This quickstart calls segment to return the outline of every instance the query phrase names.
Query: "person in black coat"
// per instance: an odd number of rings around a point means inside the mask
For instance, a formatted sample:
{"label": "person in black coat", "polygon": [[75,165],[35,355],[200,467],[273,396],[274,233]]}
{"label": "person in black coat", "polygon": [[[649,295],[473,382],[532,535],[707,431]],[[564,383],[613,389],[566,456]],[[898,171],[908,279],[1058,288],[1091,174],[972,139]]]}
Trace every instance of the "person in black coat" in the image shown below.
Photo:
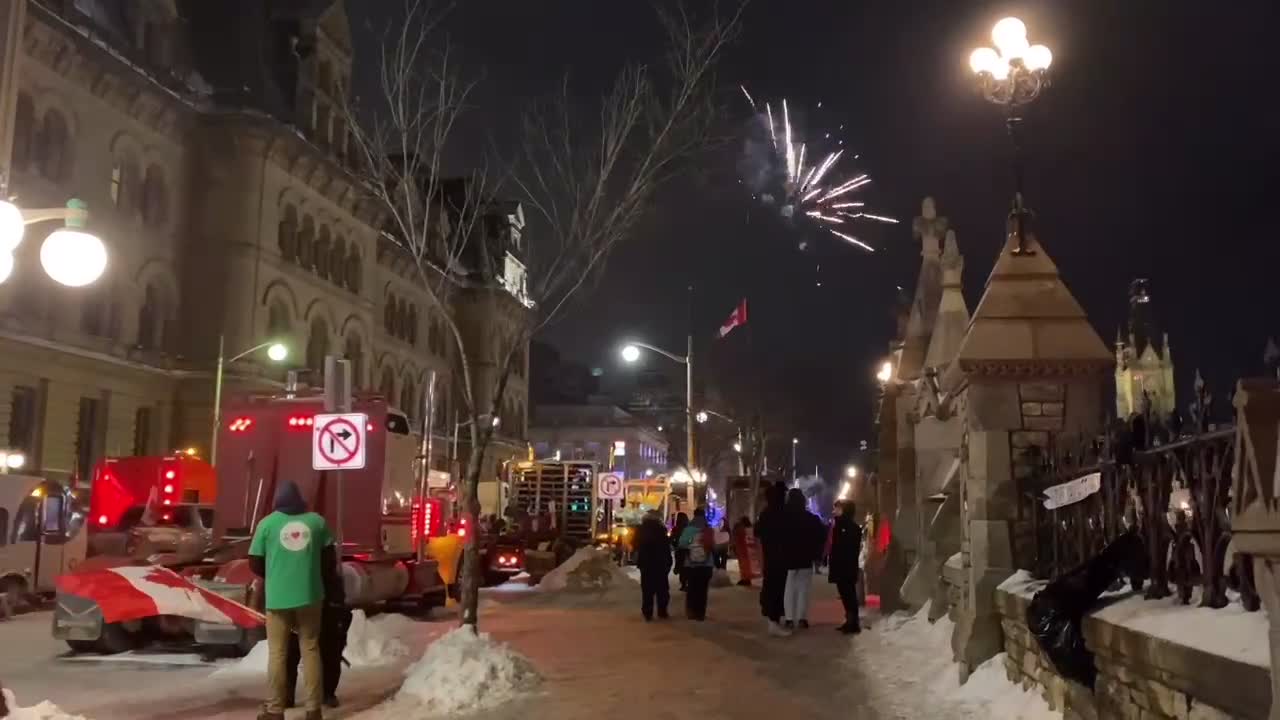
{"label": "person in black coat", "polygon": [[787,572],[783,549],[785,538],[783,525],[784,503],[787,488],[781,481],[766,488],[765,506],[753,528],[754,535],[760,543],[763,564],[760,602],[762,613],[768,620],[768,630],[772,635],[784,636],[789,634],[781,625],[783,611]]}
{"label": "person in black coat", "polygon": [[657,606],[657,616],[661,619],[668,619],[669,591],[668,575],[672,566],[672,545],[665,526],[656,513],[651,512],[646,514],[634,536],[634,547],[637,566],[641,573],[642,615],[647,622],[653,619],[655,599]]}
{"label": "person in black coat", "polygon": [[[321,624],[320,645],[323,674],[324,704],[332,709],[340,706],[336,694],[342,671],[343,656],[352,619],[352,612],[345,604],[345,593],[341,570],[335,561],[335,569],[323,574],[325,593]],[[287,673],[287,698],[292,702],[296,690],[298,669],[301,656],[297,634],[291,634],[288,648]]]}
{"label": "person in black coat", "polygon": [[842,633],[855,634],[861,631],[858,603],[857,588],[863,529],[855,522],[856,508],[852,501],[839,501],[835,504],[829,556],[829,582],[836,585],[845,612],[846,622],[837,629]]}
{"label": "person in black coat", "polygon": [[807,617],[810,604],[811,585],[816,565],[824,549],[827,531],[820,518],[808,510],[807,499],[803,492],[796,487],[787,492],[782,520],[782,559],[787,571],[784,594],[784,613],[788,630],[793,626],[805,629],[809,627]]}

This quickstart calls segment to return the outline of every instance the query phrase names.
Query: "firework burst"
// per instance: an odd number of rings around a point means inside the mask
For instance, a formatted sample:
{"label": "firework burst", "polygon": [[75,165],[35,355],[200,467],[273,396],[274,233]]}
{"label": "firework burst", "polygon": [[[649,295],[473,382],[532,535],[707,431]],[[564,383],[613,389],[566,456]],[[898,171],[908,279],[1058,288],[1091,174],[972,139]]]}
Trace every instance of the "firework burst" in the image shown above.
{"label": "firework burst", "polygon": [[[873,182],[866,173],[850,176],[844,175],[838,166],[844,154],[843,148],[827,152],[810,148],[793,126],[789,104],[786,99],[781,100],[780,112],[776,112],[770,102],[765,102],[762,113],[745,86],[739,86],[753,111],[765,115],[771,153],[770,164],[777,171],[762,174],[764,187],[759,189],[758,196],[768,204],[777,206],[781,216],[789,220],[804,218],[834,236],[869,252],[876,251],[873,247],[853,235],[852,224],[863,221],[896,224],[897,219],[864,211],[865,203],[851,199],[851,194]],[[821,161],[806,164],[808,159],[822,157]]]}

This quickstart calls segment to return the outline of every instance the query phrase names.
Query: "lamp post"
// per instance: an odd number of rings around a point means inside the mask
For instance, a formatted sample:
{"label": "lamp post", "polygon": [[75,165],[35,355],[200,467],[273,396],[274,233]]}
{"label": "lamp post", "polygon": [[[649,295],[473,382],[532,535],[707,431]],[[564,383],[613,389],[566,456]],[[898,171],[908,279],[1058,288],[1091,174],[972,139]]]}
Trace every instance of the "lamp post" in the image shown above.
{"label": "lamp post", "polygon": [[60,284],[70,287],[82,287],[93,283],[104,273],[107,263],[107,254],[102,239],[83,230],[88,218],[87,204],[77,199],[72,199],[62,208],[23,209],[6,200],[0,199],[0,283],[4,282],[14,269],[13,253],[24,238],[26,225],[55,220],[64,220],[65,227],[54,231],[46,238],[40,249],[41,264],[48,276]]}
{"label": "lamp post", "polygon": [[1004,107],[1006,111],[1006,126],[1014,148],[1015,193],[1011,212],[1017,244],[1014,254],[1025,254],[1024,218],[1027,213],[1023,201],[1023,170],[1019,132],[1022,121],[1020,109],[1037,98],[1043,89],[1049,86],[1047,71],[1052,62],[1052,52],[1043,44],[1029,45],[1025,23],[1015,17],[1008,17],[996,23],[992,32],[992,39],[997,48],[982,47],[973,50],[969,59],[970,67],[980,80],[983,94],[988,101]]}
{"label": "lamp post", "polygon": [[274,362],[281,362],[287,358],[288,354],[287,346],[275,340],[270,340],[252,347],[228,359],[224,359],[224,337],[220,333],[215,378],[214,408],[209,460],[210,464],[216,466],[217,460],[218,441],[221,419],[221,401],[224,370],[225,364],[235,362],[263,348],[267,348],[268,358]]}
{"label": "lamp post", "polygon": [[736,426],[737,434],[735,441],[732,444],[732,448],[738,456],[738,475],[745,475],[745,467],[742,455],[744,448],[742,426],[733,418],[720,412],[704,409],[697,412],[696,419],[699,424],[705,424],[713,417],[723,420]]}
{"label": "lamp post", "polygon": [[687,355],[681,356],[642,342],[632,342],[623,347],[621,353],[623,360],[629,363],[635,363],[639,358],[641,349],[649,350],[678,363],[684,364],[686,369],[686,395],[685,404],[686,438],[686,459],[691,475],[695,470],[695,453],[694,425],[695,419],[692,402],[693,389],[692,380],[692,367],[693,338],[691,334],[687,338]]}
{"label": "lamp post", "polygon": [[[457,413],[455,409],[455,418],[450,457],[450,471],[455,473],[454,482],[456,483],[459,475],[461,475],[460,468],[456,468],[458,458],[459,438],[461,429],[469,426],[473,423],[473,419],[469,419],[459,422],[456,418]],[[495,415],[484,414],[479,416],[481,418],[492,417],[491,423],[493,428],[499,428],[501,421],[500,417]]]}

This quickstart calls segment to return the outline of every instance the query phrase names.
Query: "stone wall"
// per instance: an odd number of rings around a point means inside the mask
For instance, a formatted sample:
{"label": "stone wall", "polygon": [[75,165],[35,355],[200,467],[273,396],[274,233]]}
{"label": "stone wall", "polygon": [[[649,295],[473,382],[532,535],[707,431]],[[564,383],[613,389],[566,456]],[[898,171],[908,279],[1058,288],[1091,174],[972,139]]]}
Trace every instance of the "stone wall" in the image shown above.
{"label": "stone wall", "polygon": [[1092,617],[1086,618],[1083,627],[1087,645],[1095,654],[1095,666],[1098,672],[1094,691],[1058,676],[1024,621],[1029,598],[1000,588],[997,593],[1006,654],[1005,665],[1009,680],[1030,689],[1037,684],[1050,707],[1064,713],[1066,720],[1263,720],[1268,717],[1270,680],[1266,669],[1170,642]]}

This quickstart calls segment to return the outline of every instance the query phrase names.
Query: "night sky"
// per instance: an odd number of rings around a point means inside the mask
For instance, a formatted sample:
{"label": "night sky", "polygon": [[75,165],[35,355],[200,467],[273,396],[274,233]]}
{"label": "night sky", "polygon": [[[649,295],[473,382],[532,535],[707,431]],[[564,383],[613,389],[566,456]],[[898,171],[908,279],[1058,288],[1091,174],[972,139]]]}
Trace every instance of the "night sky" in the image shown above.
{"label": "night sky", "polygon": [[[990,24],[1009,13],[1026,21],[1031,42],[1047,43],[1054,52],[1053,85],[1026,114],[1027,202],[1038,213],[1038,236],[1107,343],[1124,320],[1128,280],[1149,277],[1158,320],[1170,335],[1183,405],[1196,367],[1222,392],[1242,373],[1258,372],[1267,335],[1280,335],[1280,298],[1273,280],[1280,267],[1280,245],[1270,199],[1280,188],[1280,105],[1271,98],[1280,64],[1271,31],[1280,24],[1280,3],[1269,0],[1212,3],[1189,0],[974,2],[951,0],[753,0],[746,14],[744,32],[720,68],[727,132],[743,135],[753,119],[736,86],[744,83],[759,102],[785,97],[810,135],[831,131],[860,160],[844,169],[869,172],[875,181],[857,198],[903,224],[860,228],[859,235],[880,249],[872,256],[829,236],[811,236],[807,252],[797,249],[805,234],[781,222],[739,183],[743,146],[739,140],[708,154],[688,176],[667,187],[643,230],[615,253],[599,286],[544,336],[568,356],[612,374],[628,372],[616,359],[617,342],[631,335],[679,351],[684,345],[687,287],[694,285],[694,327],[706,373],[748,369],[802,439],[801,466],[820,461],[831,473],[871,431],[874,370],[893,332],[895,285],[913,289],[920,251],[909,230],[923,196],[932,194],[955,230],[965,259],[966,298],[973,309],[1000,244],[1012,186],[1009,146],[999,109],[982,100],[966,62],[971,48],[989,43]],[[513,122],[525,103],[553,91],[566,71],[583,99],[607,87],[621,62],[660,60],[662,37],[649,2],[464,0],[445,25],[480,83],[455,162],[508,142]],[[751,302],[752,346],[741,333],[713,346],[713,332],[744,295]],[[361,58],[371,55],[368,10],[351,9]]]}

